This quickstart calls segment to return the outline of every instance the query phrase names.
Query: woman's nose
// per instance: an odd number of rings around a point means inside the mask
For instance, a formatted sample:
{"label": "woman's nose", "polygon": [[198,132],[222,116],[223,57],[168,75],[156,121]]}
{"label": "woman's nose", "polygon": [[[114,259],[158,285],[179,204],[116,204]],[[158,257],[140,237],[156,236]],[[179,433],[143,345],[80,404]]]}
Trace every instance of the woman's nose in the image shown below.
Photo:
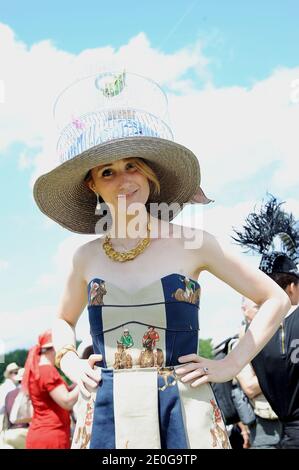
{"label": "woman's nose", "polygon": [[132,177],[126,172],[124,171],[119,174],[119,186],[121,187],[132,184]]}

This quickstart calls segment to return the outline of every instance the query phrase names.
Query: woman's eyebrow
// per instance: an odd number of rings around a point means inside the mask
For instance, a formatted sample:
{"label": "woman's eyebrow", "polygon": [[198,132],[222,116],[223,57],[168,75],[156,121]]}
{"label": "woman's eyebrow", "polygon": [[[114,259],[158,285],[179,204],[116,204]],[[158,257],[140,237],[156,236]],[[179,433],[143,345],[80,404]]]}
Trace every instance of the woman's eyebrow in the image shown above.
{"label": "woman's eyebrow", "polygon": [[104,168],[113,166],[112,163],[109,163],[102,165],[99,167],[98,167],[97,171],[99,171],[103,169]]}

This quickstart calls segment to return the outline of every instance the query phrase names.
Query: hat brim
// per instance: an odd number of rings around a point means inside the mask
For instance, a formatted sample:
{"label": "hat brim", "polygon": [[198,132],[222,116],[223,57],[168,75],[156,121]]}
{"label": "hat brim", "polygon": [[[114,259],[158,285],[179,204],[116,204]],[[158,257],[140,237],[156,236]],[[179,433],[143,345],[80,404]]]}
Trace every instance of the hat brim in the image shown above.
{"label": "hat brim", "polygon": [[4,372],[3,374],[4,378],[8,378],[9,377],[11,373],[16,372],[18,372],[19,368],[14,368],[16,369],[12,369]]}
{"label": "hat brim", "polygon": [[[139,136],[113,140],[98,145],[89,149],[38,178],[35,183],[33,192],[36,203],[42,212],[62,226],[73,232],[85,234],[95,234],[99,217],[94,214],[96,202],[94,193],[88,189],[84,183],[84,179],[88,171],[98,165],[130,157],[141,158],[147,161],[159,179],[161,191],[159,195],[151,198],[148,202],[162,203],[177,203],[181,206],[191,200],[193,196],[200,187],[200,169],[198,160],[192,152],[183,146],[172,141],[160,138]],[[173,212],[172,219],[180,212],[181,208]]]}

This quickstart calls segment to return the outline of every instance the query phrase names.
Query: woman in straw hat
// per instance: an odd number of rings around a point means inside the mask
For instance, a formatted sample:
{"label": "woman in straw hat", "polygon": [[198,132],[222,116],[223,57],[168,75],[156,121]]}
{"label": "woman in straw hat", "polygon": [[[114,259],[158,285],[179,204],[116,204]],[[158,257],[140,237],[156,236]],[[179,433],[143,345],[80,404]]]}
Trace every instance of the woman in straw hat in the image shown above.
{"label": "woman in straw hat", "polygon": [[[34,189],[35,200],[42,211],[61,225],[74,232],[103,235],[80,247],[75,253],[54,329],[54,341],[57,352],[56,363],[79,387],[89,404],[85,422],[74,438],[82,439],[81,447],[101,448],[229,448],[229,443],[221,415],[209,383],[227,381],[236,375],[269,340],[289,308],[289,300],[283,291],[263,273],[248,266],[222,247],[212,235],[202,230],[183,228],[170,222],[187,202],[209,203],[200,186],[200,170],[198,160],[190,150],[174,142],[167,121],[165,96],[156,84],[137,75],[124,73],[118,75],[106,74],[81,80],[63,92],[56,104],[56,113],[64,127],[58,147],[63,164],[37,179]],[[224,360],[214,361],[197,356],[199,324],[198,319],[200,288],[197,280],[202,270],[207,270],[261,306],[259,314],[238,346]],[[75,326],[86,304],[88,308],[94,353],[88,361],[79,359],[75,347]],[[155,341],[142,342],[149,327],[155,336]],[[132,340],[127,345],[120,341],[128,328]]]}

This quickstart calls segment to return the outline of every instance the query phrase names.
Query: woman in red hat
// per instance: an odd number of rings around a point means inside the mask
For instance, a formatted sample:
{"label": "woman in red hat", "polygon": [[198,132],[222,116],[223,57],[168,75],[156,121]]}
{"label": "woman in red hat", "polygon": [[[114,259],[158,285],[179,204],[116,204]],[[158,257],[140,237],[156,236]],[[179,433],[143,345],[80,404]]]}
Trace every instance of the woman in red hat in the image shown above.
{"label": "woman in red hat", "polygon": [[26,442],[26,448],[50,449],[51,448],[70,448],[70,411],[77,399],[78,395],[78,386],[69,392],[66,384],[58,372],[54,365],[55,359],[55,352],[52,341],[51,331],[48,330],[39,336],[38,342],[29,352],[25,366],[25,371],[22,383],[23,390],[28,393],[32,402],[34,413],[27,437]]}

